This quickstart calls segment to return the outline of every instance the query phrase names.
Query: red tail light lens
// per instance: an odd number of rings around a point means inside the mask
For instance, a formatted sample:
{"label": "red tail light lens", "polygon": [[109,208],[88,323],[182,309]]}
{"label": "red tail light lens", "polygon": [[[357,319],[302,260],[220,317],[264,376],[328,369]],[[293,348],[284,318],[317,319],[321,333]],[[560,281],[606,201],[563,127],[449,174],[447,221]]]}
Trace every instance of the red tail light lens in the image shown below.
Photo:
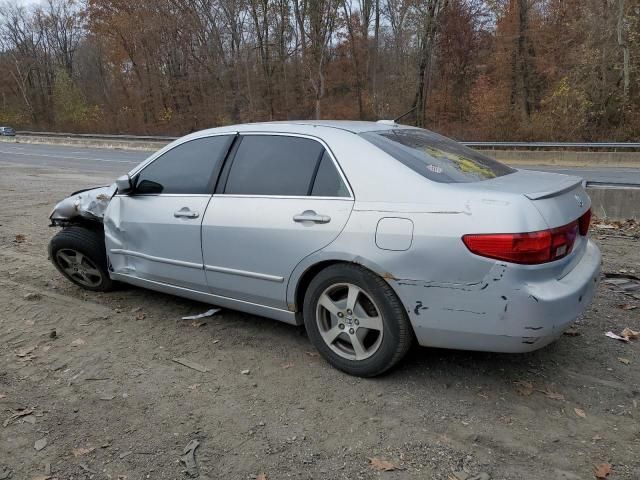
{"label": "red tail light lens", "polygon": [[579,221],[577,220],[562,227],[541,231],[525,233],[505,234],[476,234],[466,235],[462,237],[463,242],[472,253],[485,257],[521,264],[539,264],[558,260],[568,255],[572,249],[579,230]]}
{"label": "red tail light lens", "polygon": [[578,220],[579,225],[579,229],[580,235],[585,236],[589,233],[588,232],[590,225],[591,218],[592,216],[591,209],[590,209],[584,213]]}

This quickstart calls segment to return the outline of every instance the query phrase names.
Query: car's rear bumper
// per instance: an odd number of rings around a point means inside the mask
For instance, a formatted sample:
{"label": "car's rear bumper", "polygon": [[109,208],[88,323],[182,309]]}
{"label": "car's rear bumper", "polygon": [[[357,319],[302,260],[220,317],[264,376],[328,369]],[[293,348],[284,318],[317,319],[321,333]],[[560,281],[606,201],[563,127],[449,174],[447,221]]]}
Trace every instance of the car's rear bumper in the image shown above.
{"label": "car's rear bumper", "polygon": [[447,348],[514,353],[532,351],[542,347],[556,340],[588,306],[594,296],[599,279],[601,263],[601,255],[597,246],[589,240],[580,259],[564,277],[543,280],[527,278],[522,269],[514,268],[508,264],[497,263],[483,281],[465,284],[426,282],[407,280],[392,280],[391,283],[406,307],[417,338],[420,345]]}

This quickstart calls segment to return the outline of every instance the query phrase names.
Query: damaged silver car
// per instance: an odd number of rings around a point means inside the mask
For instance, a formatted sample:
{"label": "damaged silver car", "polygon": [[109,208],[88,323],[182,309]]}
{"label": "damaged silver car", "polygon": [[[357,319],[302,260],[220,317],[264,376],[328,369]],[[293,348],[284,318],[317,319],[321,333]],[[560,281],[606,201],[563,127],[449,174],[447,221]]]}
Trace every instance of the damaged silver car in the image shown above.
{"label": "damaged silver car", "polygon": [[56,268],[71,281],[88,290],[107,291],[118,281],[304,326],[314,346],[332,365],[353,375],[375,376],[389,369],[405,355],[414,340],[424,346],[503,352],[528,352],[552,343],[589,306],[597,285],[601,260],[599,249],[589,240],[590,200],[579,177],[513,169],[435,133],[393,123],[309,121],[247,124],[212,129],[188,135],[163,148],[111,186],[77,193],[57,205],[51,216],[52,225],[64,227],[50,242],[49,253]]}

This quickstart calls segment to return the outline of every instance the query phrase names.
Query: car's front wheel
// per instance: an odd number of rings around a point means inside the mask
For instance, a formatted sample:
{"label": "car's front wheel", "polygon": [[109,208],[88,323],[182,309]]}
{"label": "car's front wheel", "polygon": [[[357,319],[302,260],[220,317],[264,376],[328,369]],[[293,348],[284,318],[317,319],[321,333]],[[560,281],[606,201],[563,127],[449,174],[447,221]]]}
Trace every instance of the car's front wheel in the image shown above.
{"label": "car's front wheel", "polygon": [[57,233],[49,243],[49,256],[54,265],[68,280],[85,289],[93,291],[110,291],[113,287],[113,282],[109,276],[107,259],[104,242],[104,236],[101,231],[78,226],[69,226]]}
{"label": "car's front wheel", "polygon": [[305,326],[311,341],[325,359],[335,367],[352,375],[370,377],[381,374],[392,367],[405,356],[413,340],[413,333],[403,306],[395,293],[384,280],[363,267],[347,264],[337,264],[329,267],[319,273],[311,282],[306,292],[303,308]]}

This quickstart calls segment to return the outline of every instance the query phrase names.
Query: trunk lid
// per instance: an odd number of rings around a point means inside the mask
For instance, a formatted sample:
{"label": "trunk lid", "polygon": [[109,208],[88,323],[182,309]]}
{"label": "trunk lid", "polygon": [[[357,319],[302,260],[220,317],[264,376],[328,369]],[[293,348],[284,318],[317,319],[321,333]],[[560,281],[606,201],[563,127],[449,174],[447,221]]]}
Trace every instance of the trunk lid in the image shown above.
{"label": "trunk lid", "polygon": [[474,183],[474,187],[492,191],[517,194],[521,194],[528,198],[540,213],[550,228],[560,227],[578,219],[590,208],[591,202],[583,185],[583,181],[580,177],[538,171],[518,170],[517,172],[490,180]]}

